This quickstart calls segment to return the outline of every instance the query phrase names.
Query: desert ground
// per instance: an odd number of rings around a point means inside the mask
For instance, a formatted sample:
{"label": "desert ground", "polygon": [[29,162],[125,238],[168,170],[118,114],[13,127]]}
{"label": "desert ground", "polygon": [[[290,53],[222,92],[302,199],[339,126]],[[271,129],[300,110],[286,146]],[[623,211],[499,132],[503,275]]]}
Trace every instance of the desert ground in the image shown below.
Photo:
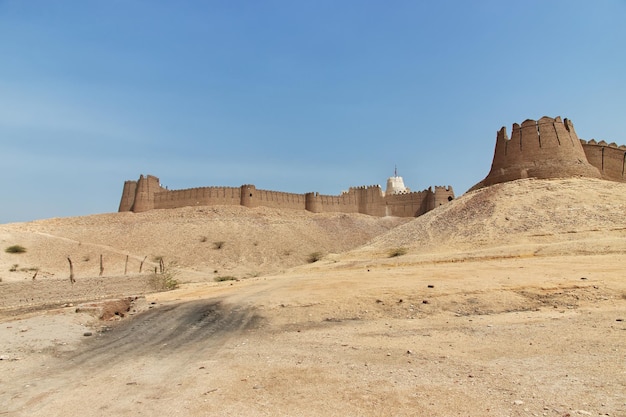
{"label": "desert ground", "polygon": [[[493,185],[467,194],[416,219],[404,219],[238,207],[198,207],[137,213],[118,213],[0,225],[0,416],[332,416],[626,416],[626,184],[590,179],[528,180]],[[4,252],[11,245],[23,245],[25,253]],[[72,260],[75,283],[71,283],[68,256]]]}

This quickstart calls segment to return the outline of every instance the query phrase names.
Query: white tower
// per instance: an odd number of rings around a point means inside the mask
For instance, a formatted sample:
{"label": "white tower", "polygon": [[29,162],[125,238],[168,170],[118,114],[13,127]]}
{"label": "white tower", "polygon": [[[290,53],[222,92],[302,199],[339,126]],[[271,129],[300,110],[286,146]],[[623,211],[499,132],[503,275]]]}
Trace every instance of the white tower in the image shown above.
{"label": "white tower", "polygon": [[403,178],[397,175],[397,167],[394,171],[394,177],[389,177],[387,181],[387,185],[385,193],[386,195],[397,194],[401,193],[410,192],[409,188],[405,187],[403,180]]}

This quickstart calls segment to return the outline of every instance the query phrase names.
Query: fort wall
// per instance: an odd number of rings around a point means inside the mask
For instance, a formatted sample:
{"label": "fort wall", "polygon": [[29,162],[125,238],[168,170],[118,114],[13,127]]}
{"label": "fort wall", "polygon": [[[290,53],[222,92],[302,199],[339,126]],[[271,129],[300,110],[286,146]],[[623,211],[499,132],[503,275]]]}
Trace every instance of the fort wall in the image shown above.
{"label": "fort wall", "polygon": [[119,212],[130,211],[132,210],[135,198],[137,185],[137,181],[127,180],[124,184],[122,196],[118,210]]}
{"label": "fort wall", "polygon": [[537,121],[529,119],[520,124],[513,124],[511,138],[507,136],[506,128],[502,127],[497,133],[495,150],[491,169],[488,175],[480,184],[484,186],[525,178],[554,178],[579,176],[601,178],[598,169],[588,162],[580,141],[571,122],[567,119],[543,117]]}
{"label": "fort wall", "polygon": [[626,146],[622,145],[618,147],[615,143],[608,144],[604,141],[597,142],[593,140],[587,141],[581,140],[582,146],[588,161],[599,170],[603,179],[622,182],[626,182]]}
{"label": "fort wall", "polygon": [[175,208],[185,206],[222,205],[239,205],[241,198],[241,189],[233,187],[202,187],[200,188],[194,188],[178,190],[166,190],[158,192],[154,196],[154,208],[158,209]]}
{"label": "fort wall", "polygon": [[135,212],[141,212],[150,210],[155,208],[154,203],[155,194],[165,190],[160,184],[159,180],[156,176],[148,175],[145,177],[141,175],[135,186],[135,196],[131,210]]}
{"label": "fort wall", "polygon": [[498,183],[526,178],[537,178],[541,179],[575,177],[589,177],[622,182],[626,181],[626,147],[593,140],[588,142],[579,138],[571,121],[567,119],[543,117],[537,121],[528,119],[521,124],[513,124],[511,138],[507,136],[506,128],[502,127],[497,133],[495,150],[491,169],[487,177],[470,189],[471,190]]}
{"label": "fort wall", "polygon": [[248,184],[237,187],[205,187],[176,190],[169,190],[160,186],[158,178],[153,176],[142,177],[137,181],[125,181],[119,211],[132,211],[137,212],[155,209],[167,209],[189,206],[240,205],[251,208],[260,206],[283,209],[306,210],[317,213],[341,212],[346,213],[359,213],[376,216],[416,217],[455,198],[452,187],[437,187],[418,192],[410,192],[385,195],[379,185],[352,187],[348,191],[336,196],[314,193],[299,194],[257,189],[254,185]]}
{"label": "fort wall", "polygon": [[304,210],[306,206],[305,199],[305,194],[299,194],[275,191],[263,190],[257,190],[253,197],[256,201],[256,206],[262,206],[274,208],[283,208],[300,210]]}

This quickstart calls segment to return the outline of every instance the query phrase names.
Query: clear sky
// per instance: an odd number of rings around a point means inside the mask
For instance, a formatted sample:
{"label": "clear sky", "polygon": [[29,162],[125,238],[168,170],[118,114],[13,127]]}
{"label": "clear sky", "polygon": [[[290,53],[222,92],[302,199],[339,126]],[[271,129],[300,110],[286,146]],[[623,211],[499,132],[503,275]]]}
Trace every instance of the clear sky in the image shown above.
{"label": "clear sky", "polygon": [[626,0],[444,1],[295,0],[201,1],[121,0],[98,1],[0,0],[0,223],[117,211],[124,181],[150,173],[171,189],[255,184],[257,188],[298,193],[317,192],[336,195],[350,186],[384,184],[396,165],[407,186],[416,192],[435,185],[452,185],[459,196],[489,172],[498,128],[547,115],[571,118],[580,137],[626,144],[625,121],[626,103]]}

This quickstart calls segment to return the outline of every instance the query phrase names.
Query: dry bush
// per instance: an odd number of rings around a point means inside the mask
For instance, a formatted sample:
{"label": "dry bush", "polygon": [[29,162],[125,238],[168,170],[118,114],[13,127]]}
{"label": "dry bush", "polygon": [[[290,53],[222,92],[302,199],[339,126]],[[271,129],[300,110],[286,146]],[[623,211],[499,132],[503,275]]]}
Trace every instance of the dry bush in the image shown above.
{"label": "dry bush", "polygon": [[219,276],[214,278],[214,280],[217,282],[230,281],[238,281],[238,279],[236,277],[232,276]]}
{"label": "dry bush", "polygon": [[401,247],[397,248],[395,248],[390,250],[388,254],[389,257],[391,258],[400,256],[404,255],[408,252],[407,248]]}
{"label": "dry bush", "polygon": [[308,255],[307,261],[310,263],[313,263],[318,261],[322,259],[323,257],[323,253],[318,251],[317,251]]}
{"label": "dry bush", "polygon": [[7,247],[5,250],[6,253],[10,253],[15,254],[24,253],[26,252],[26,248],[20,245],[14,245]]}

